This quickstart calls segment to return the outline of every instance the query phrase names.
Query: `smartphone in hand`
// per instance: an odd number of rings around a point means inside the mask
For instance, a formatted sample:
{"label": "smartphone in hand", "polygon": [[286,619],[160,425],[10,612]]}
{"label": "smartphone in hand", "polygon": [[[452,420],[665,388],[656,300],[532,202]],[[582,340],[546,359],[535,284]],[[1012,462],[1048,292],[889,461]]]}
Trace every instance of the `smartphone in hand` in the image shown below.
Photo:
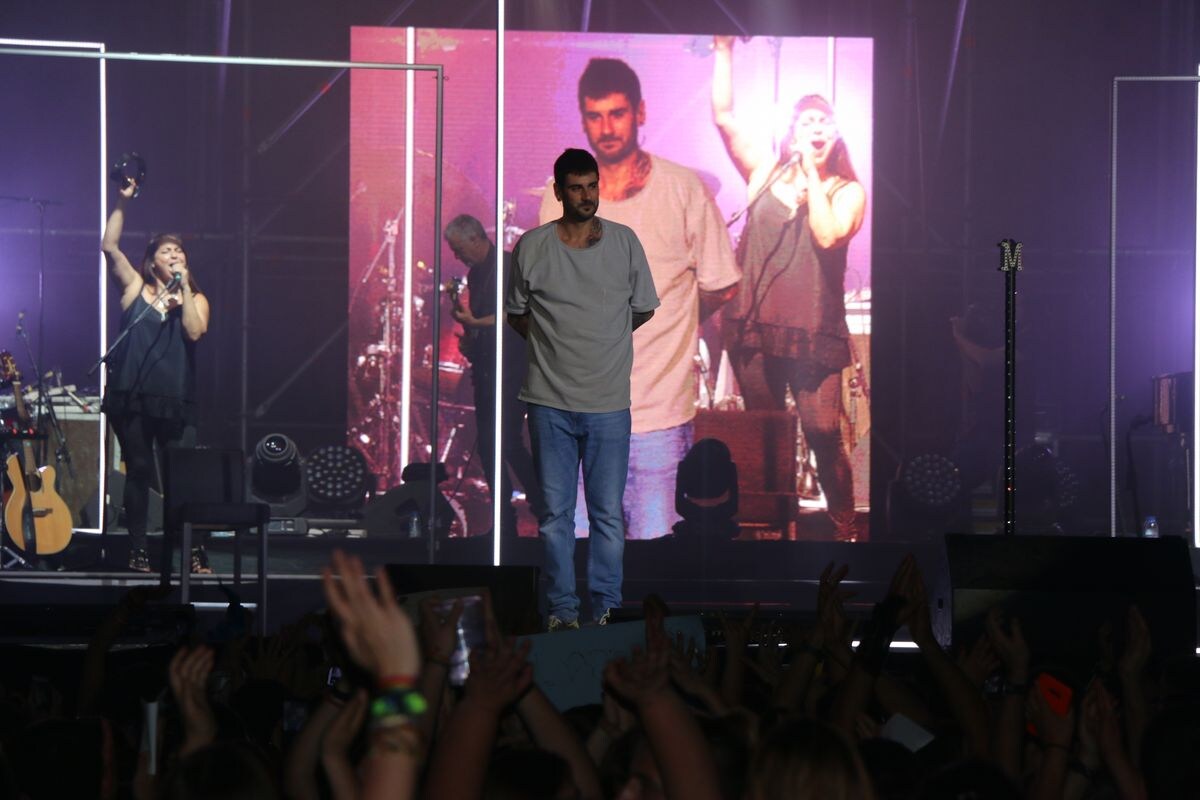
{"label": "smartphone in hand", "polygon": [[[1073,692],[1072,688],[1050,674],[1042,672],[1038,675],[1035,681],[1036,690],[1040,693],[1053,713],[1061,717],[1065,717],[1069,714],[1073,697]],[[1030,721],[1027,725],[1028,732],[1034,736],[1038,735],[1036,726]]]}
{"label": "smartphone in hand", "polygon": [[472,651],[486,647],[486,633],[482,595],[474,594],[439,601],[434,607],[435,612],[440,616],[444,617],[450,614],[456,602],[462,602],[462,612],[458,620],[455,649],[450,656],[448,680],[452,686],[462,686],[470,672],[469,658]]}

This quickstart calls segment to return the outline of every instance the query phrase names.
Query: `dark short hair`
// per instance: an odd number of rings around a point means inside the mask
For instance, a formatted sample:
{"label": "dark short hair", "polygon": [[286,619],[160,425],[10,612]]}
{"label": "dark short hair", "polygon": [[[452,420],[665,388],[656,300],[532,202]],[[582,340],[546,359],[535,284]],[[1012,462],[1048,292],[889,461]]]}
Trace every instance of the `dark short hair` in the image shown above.
{"label": "dark short hair", "polygon": [[[174,233],[162,233],[160,234],[153,234],[147,244],[143,258],[140,272],[144,282],[154,286],[156,280],[154,270],[154,257],[158,249],[165,244],[175,244],[187,255],[187,249],[180,234]],[[201,291],[196,281],[191,275],[189,269],[189,285],[194,293],[200,293]]]}
{"label": "dark short hair", "polygon": [[578,100],[580,111],[584,108],[585,98],[599,99],[615,93],[624,94],[635,111],[642,98],[639,78],[629,65],[620,59],[610,58],[591,58],[580,78],[578,88]]}
{"label": "dark short hair", "polygon": [[585,150],[574,148],[567,148],[556,160],[554,166],[554,180],[556,185],[563,189],[568,174],[582,175],[595,174],[599,173],[597,161],[591,153]]}

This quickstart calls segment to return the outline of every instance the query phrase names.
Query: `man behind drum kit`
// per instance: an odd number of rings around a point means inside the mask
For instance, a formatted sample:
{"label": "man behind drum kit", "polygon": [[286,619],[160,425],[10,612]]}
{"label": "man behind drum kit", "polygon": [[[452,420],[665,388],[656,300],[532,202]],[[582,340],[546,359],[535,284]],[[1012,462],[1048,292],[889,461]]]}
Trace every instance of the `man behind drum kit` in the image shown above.
{"label": "man behind drum kit", "polygon": [[[494,460],[495,382],[495,339],[496,335],[495,276],[496,250],[479,220],[463,213],[445,227],[444,238],[457,259],[468,267],[465,296],[461,286],[450,287],[454,303],[452,316],[463,327],[459,348],[470,364],[477,436],[477,449],[493,499],[497,499],[492,466]],[[504,385],[501,421],[503,460],[500,471],[501,530],[504,535],[517,535],[516,510],[511,504],[512,486],[508,473],[510,468],[524,490],[532,512],[536,516],[540,503],[540,491],[535,475],[532,457],[524,443],[523,430],[526,407],[517,397],[526,369],[524,343],[515,335],[504,336],[503,371]],[[510,253],[504,252],[504,273],[506,284],[510,271]]]}

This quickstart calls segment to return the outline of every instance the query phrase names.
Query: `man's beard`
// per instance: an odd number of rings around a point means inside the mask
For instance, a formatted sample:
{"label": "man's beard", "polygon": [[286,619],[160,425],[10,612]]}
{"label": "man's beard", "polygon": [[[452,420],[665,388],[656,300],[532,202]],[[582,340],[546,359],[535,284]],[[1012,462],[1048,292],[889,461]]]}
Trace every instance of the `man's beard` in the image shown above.
{"label": "man's beard", "polygon": [[588,206],[588,211],[581,210],[581,205],[569,205],[568,208],[570,215],[575,221],[584,222],[591,220],[596,214],[598,210],[598,203],[593,203]]}
{"label": "man's beard", "polygon": [[620,149],[611,154],[600,149],[596,141],[589,141],[592,151],[598,162],[609,164],[616,164],[628,158],[638,150],[638,128],[636,124],[632,127],[629,139]]}

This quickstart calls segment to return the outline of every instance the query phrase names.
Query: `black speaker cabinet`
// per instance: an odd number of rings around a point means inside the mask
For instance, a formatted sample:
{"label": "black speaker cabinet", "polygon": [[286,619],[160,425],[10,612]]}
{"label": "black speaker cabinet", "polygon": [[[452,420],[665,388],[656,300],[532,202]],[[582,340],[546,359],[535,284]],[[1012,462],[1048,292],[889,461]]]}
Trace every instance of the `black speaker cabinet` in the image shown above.
{"label": "black speaker cabinet", "polygon": [[968,643],[981,633],[986,612],[997,603],[1018,620],[1036,662],[1054,664],[1076,672],[1083,681],[1097,657],[1097,633],[1105,623],[1112,623],[1116,646],[1121,647],[1128,608],[1137,603],[1149,626],[1156,658],[1193,657],[1196,644],[1196,611],[1193,576],[1187,543],[1179,538],[1146,539],[1094,537],[1001,536],[951,534],[945,538],[952,593],[953,642]]}

